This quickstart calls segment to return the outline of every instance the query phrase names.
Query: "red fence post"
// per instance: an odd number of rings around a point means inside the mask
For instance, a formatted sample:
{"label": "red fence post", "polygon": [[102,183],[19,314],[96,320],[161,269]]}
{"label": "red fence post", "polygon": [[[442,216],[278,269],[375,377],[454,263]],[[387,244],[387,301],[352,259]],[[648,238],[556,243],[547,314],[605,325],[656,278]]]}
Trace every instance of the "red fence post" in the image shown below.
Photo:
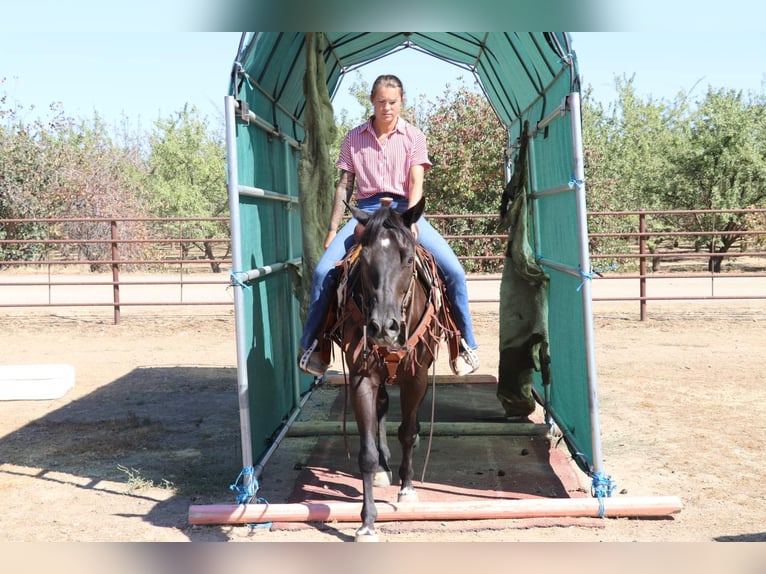
{"label": "red fence post", "polygon": [[120,320],[120,304],[119,281],[119,265],[118,261],[119,257],[118,241],[117,222],[116,220],[112,219],[110,223],[111,245],[112,270],[113,288],[113,298],[114,320],[115,325],[119,324]]}

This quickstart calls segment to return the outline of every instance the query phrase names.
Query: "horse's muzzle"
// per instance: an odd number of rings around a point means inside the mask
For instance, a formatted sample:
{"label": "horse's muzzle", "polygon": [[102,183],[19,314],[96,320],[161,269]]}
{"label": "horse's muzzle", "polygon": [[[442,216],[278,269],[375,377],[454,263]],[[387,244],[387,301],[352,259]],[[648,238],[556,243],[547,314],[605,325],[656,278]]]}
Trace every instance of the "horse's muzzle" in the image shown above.
{"label": "horse's muzzle", "polygon": [[377,346],[386,348],[389,350],[395,351],[402,347],[406,341],[404,333],[404,322],[393,318],[386,320],[382,326],[379,320],[372,318],[367,325],[367,335]]}

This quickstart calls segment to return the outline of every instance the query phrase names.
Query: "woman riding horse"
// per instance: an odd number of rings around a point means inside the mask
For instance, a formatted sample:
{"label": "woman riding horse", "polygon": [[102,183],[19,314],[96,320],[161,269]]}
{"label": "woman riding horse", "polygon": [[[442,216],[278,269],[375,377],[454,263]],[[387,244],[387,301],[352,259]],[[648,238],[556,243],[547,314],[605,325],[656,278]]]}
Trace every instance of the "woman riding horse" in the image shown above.
{"label": "woman riding horse", "polygon": [[[392,198],[394,209],[401,213],[418,204],[423,197],[424,172],[432,165],[428,157],[425,133],[400,117],[403,100],[403,88],[400,80],[394,75],[381,75],[373,83],[370,98],[375,114],[367,121],[348,132],[344,140],[337,163],[340,173],[330,225],[324,244],[325,250],[313,273],[309,308],[300,343],[299,367],[305,372],[318,376],[323,375],[329,365],[323,361],[317,338],[328,309],[335,285],[334,267],[354,243],[353,232],[358,222],[355,217],[338,231],[346,203],[350,201],[357,183],[357,208],[369,213],[379,209],[382,198]],[[449,364],[456,375],[466,375],[475,371],[479,365],[469,308],[465,272],[450,246],[425,218],[420,218],[419,223],[411,225],[414,236],[435,258],[445,284],[455,322],[462,335],[459,353]]]}

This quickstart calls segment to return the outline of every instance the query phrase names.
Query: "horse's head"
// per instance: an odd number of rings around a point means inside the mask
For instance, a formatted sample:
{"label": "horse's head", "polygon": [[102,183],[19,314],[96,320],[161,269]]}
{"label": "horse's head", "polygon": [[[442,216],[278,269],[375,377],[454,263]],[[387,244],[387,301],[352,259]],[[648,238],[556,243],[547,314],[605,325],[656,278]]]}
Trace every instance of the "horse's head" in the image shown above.
{"label": "horse's head", "polygon": [[358,281],[357,294],[360,298],[366,323],[367,337],[380,346],[395,351],[405,344],[407,338],[406,309],[411,294],[414,275],[415,249],[416,242],[410,226],[421,217],[426,202],[424,199],[401,215],[386,204],[371,214],[350,206],[352,214],[365,227],[360,239],[362,248],[358,263]]}

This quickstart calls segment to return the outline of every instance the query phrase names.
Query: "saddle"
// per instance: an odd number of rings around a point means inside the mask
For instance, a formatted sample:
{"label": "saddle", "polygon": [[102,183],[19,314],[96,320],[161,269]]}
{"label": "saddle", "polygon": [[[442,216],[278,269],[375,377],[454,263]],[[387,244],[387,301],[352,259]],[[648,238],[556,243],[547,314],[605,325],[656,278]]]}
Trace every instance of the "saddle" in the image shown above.
{"label": "saddle", "polygon": [[[364,319],[362,311],[353,296],[350,288],[355,266],[362,247],[358,243],[351,247],[342,260],[336,263],[334,288],[337,296],[332,299],[318,335],[319,349],[323,363],[332,363],[332,348],[334,342],[346,353],[354,343],[353,356],[355,362],[361,355],[368,360],[376,360],[387,365],[389,377],[387,382],[394,382],[399,365],[418,343],[423,343],[430,349],[429,343],[446,340],[451,361],[456,358],[460,350],[461,334],[451,314],[445,285],[440,275],[433,255],[420,244],[416,245],[415,275],[427,294],[426,306],[414,329],[410,332],[407,342],[397,351],[391,352],[361,338],[357,342],[346,338],[346,324],[352,320],[357,324],[363,324]],[[410,365],[414,374],[416,365],[413,353]]]}

